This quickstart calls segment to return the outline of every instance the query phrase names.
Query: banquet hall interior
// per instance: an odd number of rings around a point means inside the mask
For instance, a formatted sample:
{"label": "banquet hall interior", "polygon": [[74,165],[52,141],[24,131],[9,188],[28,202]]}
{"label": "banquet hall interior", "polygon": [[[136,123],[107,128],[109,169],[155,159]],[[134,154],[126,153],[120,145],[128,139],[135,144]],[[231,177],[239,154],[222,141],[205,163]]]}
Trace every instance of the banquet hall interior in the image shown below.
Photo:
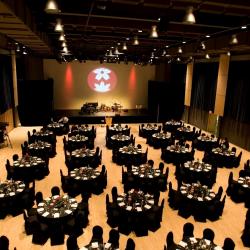
{"label": "banquet hall interior", "polygon": [[53,0],[0,0],[0,250],[53,249],[64,250],[89,249],[162,250],[213,249],[250,249],[250,97],[249,71],[250,63],[250,3],[246,0],[229,1],[179,0],[77,0],[73,1]]}

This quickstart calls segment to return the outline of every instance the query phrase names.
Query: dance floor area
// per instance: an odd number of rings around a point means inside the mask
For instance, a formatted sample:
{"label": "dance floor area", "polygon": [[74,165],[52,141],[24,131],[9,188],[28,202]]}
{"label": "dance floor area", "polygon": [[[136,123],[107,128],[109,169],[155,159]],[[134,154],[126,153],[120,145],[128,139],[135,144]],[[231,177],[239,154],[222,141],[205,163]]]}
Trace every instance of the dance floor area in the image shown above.
{"label": "dance floor area", "polygon": [[[136,250],[162,250],[166,241],[166,236],[169,231],[173,231],[175,243],[181,241],[183,225],[187,222],[192,222],[194,225],[194,235],[197,237],[202,237],[202,233],[205,228],[210,228],[214,230],[215,234],[214,242],[218,245],[223,246],[224,238],[229,237],[234,240],[237,250],[245,249],[240,238],[243,230],[247,210],[242,203],[236,204],[227,196],[223,213],[220,219],[214,222],[208,221],[204,223],[200,222],[196,222],[192,216],[187,219],[180,217],[177,210],[172,210],[169,206],[168,201],[168,191],[160,193],[160,201],[165,198],[165,203],[163,211],[163,215],[160,229],[155,232],[149,231],[149,235],[144,237],[137,237],[133,232],[128,236],[120,234],[120,245],[119,249],[125,249],[126,243],[128,238],[132,238],[135,242],[136,246]],[[104,240],[108,240],[108,235],[111,228],[107,223],[105,194],[111,195],[111,190],[115,185],[118,189],[118,193],[123,193],[122,176],[122,167],[112,162],[112,150],[107,149],[105,145],[106,126],[99,124],[94,125],[96,129],[95,148],[99,146],[102,151],[102,163],[106,166],[108,178],[107,183],[107,187],[101,195],[92,195],[89,201],[89,225],[84,229],[84,233],[78,239],[78,244],[80,248],[86,245],[90,242],[92,235],[92,228],[96,225],[102,226],[104,232],[103,236]],[[66,250],[66,240],[68,236],[65,237],[65,244],[51,247],[50,240],[43,246],[36,245],[32,244],[32,235],[29,236],[25,235],[23,214],[16,217],[8,216],[4,219],[0,221],[0,235],[6,235],[10,241],[10,249],[17,248],[17,250],[36,250],[41,249],[45,250],[49,249],[62,250]],[[60,168],[66,176],[68,171],[66,167],[63,146],[63,136],[57,136],[56,151],[56,157],[50,158],[49,165],[50,174],[43,179],[35,182],[35,192],[41,191],[44,197],[50,196],[51,188],[56,185],[61,187]],[[21,157],[21,145],[27,138],[27,132],[42,127],[18,127],[9,133],[10,138],[13,147],[0,147],[0,181],[6,180],[6,172],[5,165],[7,158],[12,162],[12,155],[16,153]],[[237,154],[242,151],[241,163],[239,167],[231,169],[223,168],[218,168],[216,184],[213,186],[213,190],[218,191],[219,186],[223,187],[223,197],[227,188],[229,172],[232,171],[234,175],[234,180],[238,178],[239,171],[243,168],[244,163],[250,158],[250,152],[237,147]],[[156,168],[161,161],[161,150],[152,148],[146,144],[146,139],[139,137],[139,124],[129,124],[131,134],[135,136],[135,144],[141,144],[144,151],[148,148],[148,159],[152,159]],[[177,187],[177,182],[174,175],[175,167],[171,164],[164,163],[164,169],[169,166],[169,173],[168,182],[171,181],[175,190]],[[204,152],[195,150],[195,159],[202,159]],[[79,194],[76,198],[78,202],[82,199]],[[97,169],[101,171],[101,164]]]}

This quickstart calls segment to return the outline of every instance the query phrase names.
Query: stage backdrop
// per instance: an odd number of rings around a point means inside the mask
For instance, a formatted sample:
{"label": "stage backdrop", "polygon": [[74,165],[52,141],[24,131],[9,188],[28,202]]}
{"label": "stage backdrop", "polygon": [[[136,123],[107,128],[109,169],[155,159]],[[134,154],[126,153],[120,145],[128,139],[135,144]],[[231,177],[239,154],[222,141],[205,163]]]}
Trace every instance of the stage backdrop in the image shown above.
{"label": "stage backdrop", "polygon": [[148,80],[155,80],[155,66],[140,66],[132,64],[133,63],[126,65],[122,63],[118,64],[100,64],[99,61],[88,61],[85,63],[79,63],[77,60],[70,63],[59,63],[53,59],[44,59],[44,73],[45,79],[52,78],[54,79],[54,109],[80,109],[84,102],[98,102],[99,106],[103,104],[110,106],[114,103],[119,103],[126,109],[135,109],[138,104],[147,109],[148,91]]}

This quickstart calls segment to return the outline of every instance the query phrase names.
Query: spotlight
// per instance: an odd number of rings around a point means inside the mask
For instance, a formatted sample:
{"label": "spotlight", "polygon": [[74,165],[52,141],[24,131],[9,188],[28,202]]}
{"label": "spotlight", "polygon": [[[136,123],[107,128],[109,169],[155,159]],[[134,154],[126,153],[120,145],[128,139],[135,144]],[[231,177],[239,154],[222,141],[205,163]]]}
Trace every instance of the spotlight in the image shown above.
{"label": "spotlight", "polygon": [[59,41],[65,41],[65,35],[62,33],[61,32],[59,39]]}
{"label": "spotlight", "polygon": [[179,46],[178,51],[179,54],[183,53],[183,51],[181,47],[180,48]]}
{"label": "spotlight", "polygon": [[60,12],[58,8],[58,6],[55,0],[48,0],[46,4],[45,11],[47,13],[54,13],[52,14]]}
{"label": "spotlight", "polygon": [[233,35],[232,36],[230,42],[231,45],[235,45],[239,43],[238,42],[237,35],[235,34]]}
{"label": "spotlight", "polygon": [[55,31],[58,32],[63,32],[63,25],[61,23],[61,19],[57,19],[57,22],[55,27]]}
{"label": "spotlight", "polygon": [[189,7],[186,12],[186,14],[184,18],[184,22],[183,20],[184,23],[193,24],[196,22],[195,17],[193,13],[193,7]]}
{"label": "spotlight", "polygon": [[137,36],[134,37],[133,45],[139,45],[139,41]]}
{"label": "spotlight", "polygon": [[123,44],[122,50],[127,50],[127,46],[125,41]]}
{"label": "spotlight", "polygon": [[157,26],[155,25],[153,25],[151,29],[150,37],[153,38],[158,38]]}

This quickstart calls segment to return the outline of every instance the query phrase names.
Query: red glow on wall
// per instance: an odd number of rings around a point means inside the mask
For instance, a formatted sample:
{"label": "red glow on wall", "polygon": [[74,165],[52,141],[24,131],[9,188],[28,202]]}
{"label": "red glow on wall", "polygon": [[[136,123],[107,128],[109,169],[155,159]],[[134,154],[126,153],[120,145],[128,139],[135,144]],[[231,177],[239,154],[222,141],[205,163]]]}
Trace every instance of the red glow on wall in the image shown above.
{"label": "red glow on wall", "polygon": [[67,64],[66,68],[65,81],[65,89],[69,95],[72,91],[73,87],[73,78],[72,69],[70,64]]}
{"label": "red glow on wall", "polygon": [[136,76],[136,70],[134,65],[133,65],[130,70],[129,77],[129,86],[128,84],[129,90],[130,92],[134,92],[136,88],[136,79],[137,81]]}

